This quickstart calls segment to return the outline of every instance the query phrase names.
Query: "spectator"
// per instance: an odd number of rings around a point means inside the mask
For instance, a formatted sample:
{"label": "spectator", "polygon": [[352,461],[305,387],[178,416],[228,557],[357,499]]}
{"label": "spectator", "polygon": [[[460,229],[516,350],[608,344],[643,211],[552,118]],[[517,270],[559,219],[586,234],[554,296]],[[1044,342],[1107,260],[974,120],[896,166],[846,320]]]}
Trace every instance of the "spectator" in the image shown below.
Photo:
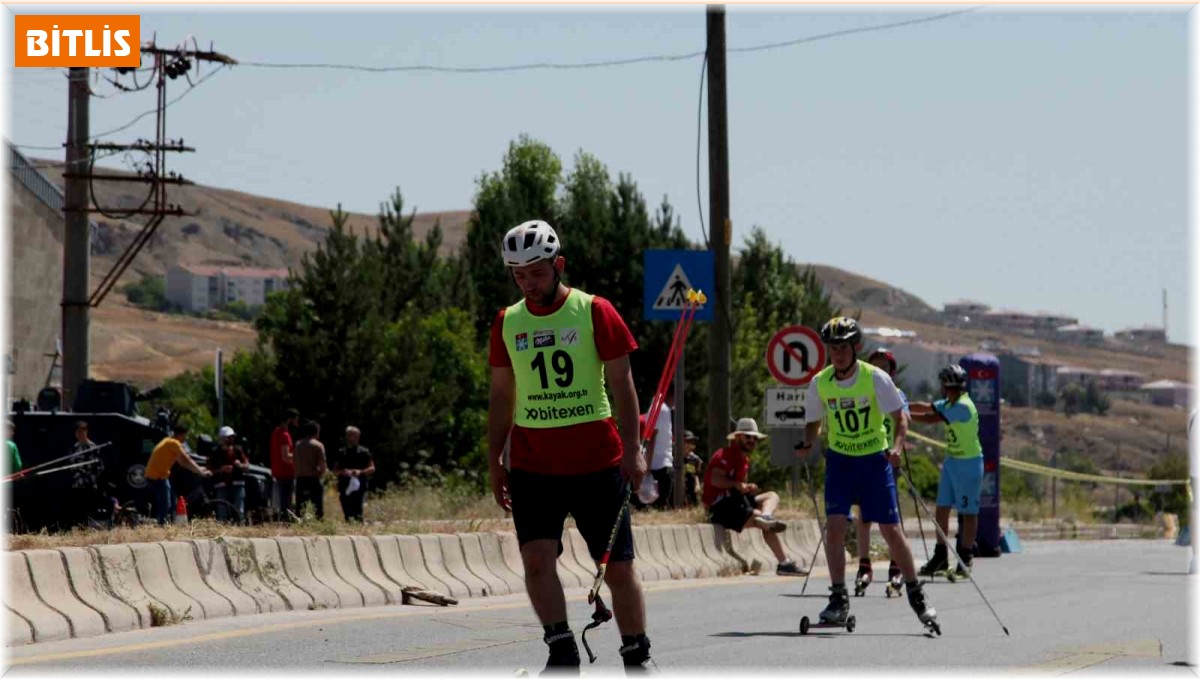
{"label": "spectator", "polygon": [[289,428],[299,426],[299,413],[294,409],[288,409],[270,436],[270,462],[274,485],[273,507],[277,520],[285,521],[290,519],[295,487],[294,446]]}
{"label": "spectator", "polygon": [[338,478],[338,495],[345,519],[349,521],[363,522],[363,510],[367,486],[367,479],[376,472],[373,460],[368,448],[359,445],[361,433],[357,427],[349,426],[346,430],[346,446],[341,449],[334,463],[333,470]]}
{"label": "spectator", "polygon": [[8,435],[6,439],[8,450],[7,464],[2,473],[5,478],[20,471],[23,467],[17,446],[12,439],[15,438],[15,427],[12,421],[8,421]]}
{"label": "spectator", "polygon": [[689,430],[685,430],[684,441],[685,465],[685,492],[688,506],[695,506],[699,504],[698,499],[704,467],[704,462],[695,451],[699,438]]}
{"label": "spectator", "polygon": [[82,420],[75,422],[74,431],[75,441],[70,452],[75,455],[69,459],[69,463],[82,465],[71,469],[72,504],[75,508],[74,516],[91,518],[100,510],[106,507],[105,497],[100,488],[100,477],[104,468],[99,449],[95,451],[96,445],[89,437],[88,423]]}
{"label": "spectator", "polygon": [[674,400],[673,388],[669,387],[664,401],[661,405],[651,443],[647,451],[647,462],[650,473],[658,485],[658,497],[651,506],[657,509],[664,509],[673,506],[675,470],[673,460],[673,446],[674,438],[672,417],[673,413],[672,408]]}
{"label": "spectator", "polygon": [[759,432],[755,420],[751,418],[738,419],[735,431],[727,436],[731,444],[715,452],[711,458],[704,478],[703,503],[709,510],[710,522],[740,533],[745,528],[751,527],[761,529],[766,543],[778,560],[776,574],[793,576],[806,574],[784,551],[778,534],[786,529],[786,524],[774,518],[773,512],[780,502],[775,492],[761,492],[756,484],[746,482],[750,466],[749,454],[755,449],[759,441],[767,437]]}
{"label": "spectator", "polygon": [[236,445],[236,434],[230,426],[223,426],[218,433],[218,446],[208,460],[208,468],[213,473],[215,481],[214,488],[219,501],[216,505],[216,519],[223,522],[232,519],[241,521],[245,511],[245,473],[249,466],[247,454],[241,446]]}
{"label": "spectator", "polygon": [[318,439],[320,431],[319,423],[310,420],[302,426],[300,431],[301,439],[295,446],[296,504],[298,512],[304,514],[304,504],[312,504],[316,518],[321,521],[324,517],[324,511],[322,479],[327,470],[325,448]]}
{"label": "spectator", "polygon": [[145,477],[152,493],[155,517],[160,525],[165,525],[172,515],[175,501],[170,481],[171,470],[177,462],[194,473],[206,478],[212,476],[211,472],[198,466],[185,451],[185,442],[188,426],[182,423],[176,423],[172,428],[172,436],[165,438],[154,447],[145,470]]}

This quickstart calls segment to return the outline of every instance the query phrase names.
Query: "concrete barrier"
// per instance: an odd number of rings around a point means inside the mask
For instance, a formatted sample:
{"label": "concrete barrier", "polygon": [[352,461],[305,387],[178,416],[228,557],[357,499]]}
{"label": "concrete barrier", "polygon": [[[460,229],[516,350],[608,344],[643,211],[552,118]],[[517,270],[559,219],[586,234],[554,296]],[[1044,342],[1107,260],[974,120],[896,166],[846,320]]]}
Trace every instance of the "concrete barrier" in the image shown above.
{"label": "concrete barrier", "polygon": [[61,553],[51,550],[30,550],[24,552],[36,592],[47,605],[62,614],[69,623],[71,636],[75,638],[94,636],[105,633],[106,627],[104,620],[97,611],[88,606],[75,595]]}
{"label": "concrete barrier", "polygon": [[135,609],[107,591],[94,552],[80,547],[67,547],[56,550],[62,557],[68,577],[76,595],[82,602],[98,612],[102,619],[108,632],[121,632],[139,628],[139,618]]}
{"label": "concrete barrier", "polygon": [[677,533],[677,543],[685,541],[700,569],[700,577],[717,577],[720,573],[720,566],[705,554],[700,544],[699,532],[694,525],[678,526]]}
{"label": "concrete barrier", "polygon": [[706,556],[718,565],[718,572],[727,575],[741,574],[740,566],[734,559],[718,545],[714,524],[700,524],[693,527],[699,539],[700,545]]}
{"label": "concrete barrier", "polygon": [[134,561],[133,553],[127,544],[112,544],[110,545],[96,545],[89,548],[93,551],[100,566],[100,571],[105,588],[119,599],[133,608],[137,614],[139,627],[146,628],[151,627],[152,619],[150,609],[152,603],[160,607],[164,604],[153,599],[142,586]]}
{"label": "concrete barrier", "polygon": [[246,538],[227,538],[221,537],[215,541],[224,553],[226,562],[232,581],[240,591],[253,598],[261,613],[287,611],[289,606],[282,597],[265,583],[260,575],[252,544]]}
{"label": "concrete barrier", "polygon": [[286,572],[279,545],[273,538],[249,538],[259,576],[265,585],[275,592],[283,599],[289,610],[311,610],[315,599],[291,581]]}
{"label": "concrete barrier", "polygon": [[374,543],[368,536],[355,535],[350,537],[361,573],[364,578],[379,588],[383,593],[388,604],[399,604],[403,601],[400,586],[385,575],[380,562],[380,558]]}
{"label": "concrete barrier", "polygon": [[592,558],[585,539],[576,527],[572,527],[564,530],[563,541],[569,543],[575,564],[586,575],[585,586],[591,587],[594,581],[598,566],[596,561]]}
{"label": "concrete barrier", "polygon": [[312,601],[310,607],[314,609],[324,609],[340,607],[340,600],[337,594],[332,588],[318,580],[312,570],[302,539],[297,537],[278,537],[274,539],[278,547],[284,574],[294,586],[303,591]]}
{"label": "concrete barrier", "polygon": [[645,534],[651,553],[658,562],[669,571],[671,579],[681,579],[685,577],[685,572],[682,566],[666,552],[665,543],[661,526],[647,526]]}
{"label": "concrete barrier", "polygon": [[635,553],[635,567],[643,581],[652,581],[667,580],[671,577],[669,569],[660,563],[651,550],[649,540],[646,534],[646,527],[633,525],[632,529]]}
{"label": "concrete barrier", "polygon": [[399,590],[409,586],[418,587],[428,589],[426,585],[417,581],[406,569],[400,553],[398,544],[394,535],[376,535],[369,537],[379,558],[381,571]]}
{"label": "concrete barrier", "polygon": [[487,583],[472,573],[467,566],[462,544],[456,534],[437,534],[436,537],[440,543],[444,566],[450,575],[467,587],[472,597],[489,596],[493,594]]}
{"label": "concrete barrier", "polygon": [[176,584],[183,593],[201,605],[207,618],[230,617],[234,615],[234,609],[230,601],[216,592],[206,585],[200,573],[192,546],[186,542],[173,541],[159,543],[163,548],[168,568]]}
{"label": "concrete barrier", "polygon": [[46,604],[38,595],[31,578],[30,568],[24,554],[20,552],[7,552],[5,556],[9,579],[8,587],[4,593],[4,604],[30,624],[32,641],[39,642],[66,639],[71,637],[71,628],[68,618],[62,613]]}
{"label": "concrete barrier", "polygon": [[687,535],[687,528],[682,525],[673,525],[666,528],[666,532],[670,534],[675,544],[676,549],[689,572],[687,577],[712,577],[715,573],[706,567],[704,563],[693,550]]}
{"label": "concrete barrier", "polygon": [[493,533],[497,538],[500,545],[500,549],[505,565],[517,576],[524,582],[525,572],[517,538],[514,532],[494,531]]}
{"label": "concrete barrier", "polygon": [[[415,585],[427,590],[449,595],[451,591],[426,569],[418,540],[412,536],[376,536],[376,540],[386,572],[393,579],[407,575]],[[395,558],[399,571],[392,562],[392,549],[395,549]]]}
{"label": "concrete barrier", "polygon": [[229,564],[223,546],[211,540],[189,540],[198,570],[206,585],[230,602],[236,615],[251,615],[260,612],[259,604],[254,598],[238,588],[229,569]]}
{"label": "concrete barrier", "polygon": [[419,535],[415,536],[419,543],[425,566],[432,576],[441,582],[449,590],[449,594],[456,598],[470,597],[471,593],[467,586],[455,578],[447,571],[443,557],[441,543],[435,535]]}
{"label": "concrete barrier", "polygon": [[339,603],[337,607],[343,608],[364,607],[364,600],[362,594],[348,583],[338,574],[330,547],[328,543],[316,537],[306,537],[301,539],[305,549],[309,564],[316,579],[334,592],[338,599]]}
{"label": "concrete barrier", "polygon": [[377,606],[386,604],[388,600],[382,588],[369,581],[363,574],[357,560],[353,544],[348,536],[331,536],[318,539],[328,543],[338,575],[345,581],[360,592],[365,606]]}
{"label": "concrete barrier", "polygon": [[590,587],[594,576],[594,572],[589,573],[582,569],[576,559],[565,529],[561,541],[561,552],[556,559],[556,569],[564,589],[570,589],[584,587]]}
{"label": "concrete barrier", "polygon": [[489,570],[505,582],[511,593],[522,593],[526,591],[524,580],[521,574],[513,571],[505,561],[498,535],[492,532],[484,532],[475,534],[479,540],[484,560]]}
{"label": "concrete barrier", "polygon": [[466,564],[471,573],[487,584],[488,592],[493,595],[502,595],[512,593],[508,583],[492,572],[485,560],[478,534],[474,533],[458,533],[465,559]]}
{"label": "concrete barrier", "polygon": [[206,618],[205,612],[201,604],[185,594],[175,583],[167,563],[162,546],[158,543],[133,543],[129,545],[133,554],[135,566],[144,588],[150,596],[166,605],[175,618],[180,621],[188,619],[202,620]]}
{"label": "concrete barrier", "polygon": [[764,572],[768,570],[773,571],[774,567],[778,563],[778,559],[770,548],[766,543],[763,531],[756,529],[749,529],[742,532],[749,538],[752,550],[764,564]]}
{"label": "concrete barrier", "polygon": [[23,618],[5,606],[6,633],[5,646],[12,646],[33,643],[34,640],[32,626]]}
{"label": "concrete barrier", "polygon": [[678,568],[682,573],[682,578],[690,578],[695,577],[695,567],[686,556],[676,543],[673,527],[668,525],[655,526],[659,537],[663,543],[664,552],[671,565]]}

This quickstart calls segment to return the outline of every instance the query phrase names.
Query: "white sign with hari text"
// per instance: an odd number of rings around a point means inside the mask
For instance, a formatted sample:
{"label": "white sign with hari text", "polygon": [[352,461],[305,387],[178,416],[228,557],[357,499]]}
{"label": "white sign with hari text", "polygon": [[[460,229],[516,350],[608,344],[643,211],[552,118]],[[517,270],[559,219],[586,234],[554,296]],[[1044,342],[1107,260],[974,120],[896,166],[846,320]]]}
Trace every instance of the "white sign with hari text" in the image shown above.
{"label": "white sign with hari text", "polygon": [[804,406],[806,388],[784,388],[770,388],[766,390],[764,421],[768,429],[775,428],[803,428],[806,423],[806,416]]}

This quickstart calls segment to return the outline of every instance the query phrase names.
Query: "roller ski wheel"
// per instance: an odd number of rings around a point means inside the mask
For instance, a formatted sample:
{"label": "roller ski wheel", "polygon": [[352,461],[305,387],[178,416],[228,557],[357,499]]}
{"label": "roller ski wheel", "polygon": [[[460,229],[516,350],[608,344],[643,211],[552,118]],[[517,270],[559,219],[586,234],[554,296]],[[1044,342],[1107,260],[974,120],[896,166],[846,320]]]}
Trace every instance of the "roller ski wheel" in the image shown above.
{"label": "roller ski wheel", "polygon": [[926,629],[929,636],[941,636],[941,629],[939,623],[935,620],[931,620],[924,623]]}
{"label": "roller ski wheel", "polygon": [[856,627],[856,616],[850,615],[843,623],[811,622],[808,616],[801,617],[799,629],[801,635],[807,635],[809,631],[813,629],[830,628],[844,628],[847,633],[852,633]]}
{"label": "roller ski wheel", "polygon": [[873,580],[873,573],[869,566],[860,565],[860,568],[855,580],[854,593],[855,598],[865,596],[865,592]]}
{"label": "roller ski wheel", "polygon": [[903,582],[899,579],[894,579],[889,581],[885,591],[885,596],[890,599],[892,596],[901,597],[903,593]]}

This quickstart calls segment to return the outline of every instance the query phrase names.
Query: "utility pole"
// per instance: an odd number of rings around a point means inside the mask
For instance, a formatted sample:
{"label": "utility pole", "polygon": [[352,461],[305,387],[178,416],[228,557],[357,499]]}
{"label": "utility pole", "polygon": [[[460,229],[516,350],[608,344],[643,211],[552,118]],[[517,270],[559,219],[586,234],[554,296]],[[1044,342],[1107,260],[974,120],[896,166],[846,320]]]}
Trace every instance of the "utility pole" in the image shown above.
{"label": "utility pole", "polygon": [[707,10],[708,137],[710,205],[709,246],[714,255],[715,293],[715,313],[710,336],[709,402],[708,425],[710,449],[723,443],[724,436],[730,429],[730,364],[731,327],[730,310],[730,249],[731,239],[726,92],[725,10],[723,5],[708,5]]}
{"label": "utility pole", "polygon": [[88,212],[87,179],[80,178],[88,171],[88,151],[90,95],[88,83],[89,68],[71,68],[69,72],[68,115],[68,137],[66,147],[66,171],[64,203],[65,227],[63,254],[62,322],[63,354],[62,388],[64,409],[71,409],[80,386],[88,377],[89,355],[89,316],[90,236]]}

